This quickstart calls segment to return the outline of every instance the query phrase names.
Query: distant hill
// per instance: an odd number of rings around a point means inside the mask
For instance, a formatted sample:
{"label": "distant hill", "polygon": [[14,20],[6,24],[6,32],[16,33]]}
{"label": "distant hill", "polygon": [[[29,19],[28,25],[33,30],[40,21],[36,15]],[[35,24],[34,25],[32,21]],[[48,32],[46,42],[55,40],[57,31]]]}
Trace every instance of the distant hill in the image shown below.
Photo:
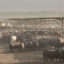
{"label": "distant hill", "polygon": [[36,18],[49,17],[64,17],[64,12],[55,12],[45,11],[41,12],[43,11],[39,12],[0,12],[0,19],[11,18]]}

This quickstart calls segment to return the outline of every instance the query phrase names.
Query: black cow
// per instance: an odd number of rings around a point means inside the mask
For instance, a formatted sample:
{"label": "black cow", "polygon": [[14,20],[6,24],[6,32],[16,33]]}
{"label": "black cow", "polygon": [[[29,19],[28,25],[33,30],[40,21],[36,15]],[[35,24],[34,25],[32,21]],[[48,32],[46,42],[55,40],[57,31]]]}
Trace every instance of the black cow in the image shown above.
{"label": "black cow", "polygon": [[43,60],[46,59],[44,60],[51,61],[49,60],[53,61],[53,60],[58,58],[58,50],[51,48],[53,49],[48,50],[48,49],[43,50]]}
{"label": "black cow", "polygon": [[9,45],[10,49],[10,52],[13,52],[14,49],[17,49],[18,52],[18,50],[21,51],[22,50],[22,46],[20,45],[14,45],[16,46]]}
{"label": "black cow", "polygon": [[60,47],[62,48],[52,49],[51,47],[51,50],[45,49],[43,51],[43,60],[50,61],[54,62],[53,61],[55,58],[57,63],[57,59],[59,59],[59,61],[64,62],[64,47]]}
{"label": "black cow", "polygon": [[60,47],[60,40],[57,38],[43,38],[39,39],[39,47],[42,48],[48,47],[46,46],[48,45],[55,46],[56,47]]}

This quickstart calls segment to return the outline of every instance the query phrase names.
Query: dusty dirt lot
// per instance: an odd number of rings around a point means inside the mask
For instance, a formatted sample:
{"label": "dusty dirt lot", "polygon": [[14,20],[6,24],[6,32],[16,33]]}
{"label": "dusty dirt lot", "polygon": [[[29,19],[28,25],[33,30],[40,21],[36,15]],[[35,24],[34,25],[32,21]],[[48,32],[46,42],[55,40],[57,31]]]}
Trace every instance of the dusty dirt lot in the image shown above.
{"label": "dusty dirt lot", "polygon": [[[24,52],[26,51],[19,53],[21,52],[18,52],[10,53],[8,45],[8,43],[0,43],[0,64],[42,64],[43,60],[42,61],[43,58],[42,51],[34,51],[26,52],[28,51]],[[64,42],[64,38],[58,38],[62,41],[60,42]]]}
{"label": "dusty dirt lot", "polygon": [[0,43],[0,64],[17,64],[15,63],[24,64],[36,64],[34,63],[38,64],[42,63],[42,51],[35,51],[29,52],[25,52],[17,53],[19,52],[14,53],[10,53],[9,50],[8,44],[6,43]]}

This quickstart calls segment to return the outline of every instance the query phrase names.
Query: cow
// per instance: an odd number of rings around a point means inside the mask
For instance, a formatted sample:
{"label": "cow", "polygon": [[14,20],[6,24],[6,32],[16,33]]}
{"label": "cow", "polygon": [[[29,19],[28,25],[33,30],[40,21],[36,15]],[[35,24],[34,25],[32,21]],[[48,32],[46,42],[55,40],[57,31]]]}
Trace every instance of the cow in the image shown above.
{"label": "cow", "polygon": [[11,36],[11,41],[9,45],[10,49],[10,51],[14,52],[13,51],[14,49],[21,50],[22,49],[22,45],[20,45],[20,41],[17,41],[17,37],[15,36]]}

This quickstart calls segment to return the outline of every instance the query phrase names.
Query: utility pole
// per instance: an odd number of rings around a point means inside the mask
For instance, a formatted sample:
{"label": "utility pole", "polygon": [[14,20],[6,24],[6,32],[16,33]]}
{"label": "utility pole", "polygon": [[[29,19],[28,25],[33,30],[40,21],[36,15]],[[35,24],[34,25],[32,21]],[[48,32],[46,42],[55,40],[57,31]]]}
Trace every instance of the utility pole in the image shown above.
{"label": "utility pole", "polygon": [[62,30],[61,37],[63,33],[63,19],[64,21],[63,17],[61,20],[62,24]]}
{"label": "utility pole", "polygon": [[62,20],[62,35],[63,33],[63,18]]}
{"label": "utility pole", "polygon": [[63,18],[62,20],[62,31],[63,29]]}

